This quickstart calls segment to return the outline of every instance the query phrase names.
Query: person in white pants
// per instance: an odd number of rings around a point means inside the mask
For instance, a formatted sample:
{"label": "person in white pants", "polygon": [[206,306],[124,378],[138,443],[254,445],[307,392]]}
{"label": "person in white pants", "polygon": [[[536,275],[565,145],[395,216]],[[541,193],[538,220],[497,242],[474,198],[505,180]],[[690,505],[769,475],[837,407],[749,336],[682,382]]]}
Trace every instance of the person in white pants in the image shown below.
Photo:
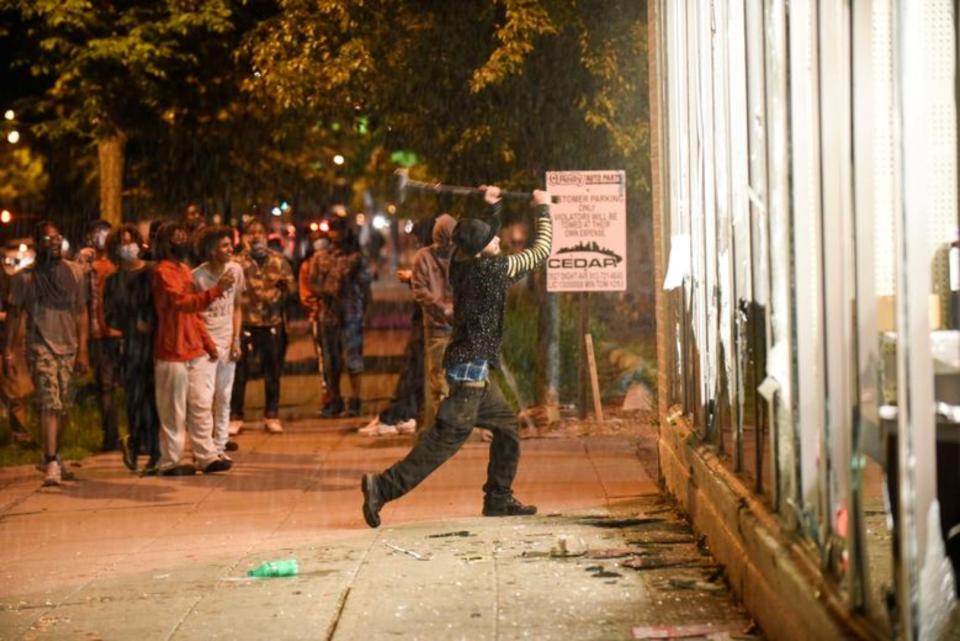
{"label": "person in white pants", "polygon": [[151,285],[157,316],[155,351],[156,400],[161,427],[159,473],[164,476],[183,476],[196,474],[196,466],[181,462],[186,436],[189,432],[194,460],[205,474],[230,470],[231,462],[218,454],[212,438],[212,405],[214,378],[219,354],[218,349],[199,314],[234,287],[234,275],[225,271],[214,286],[202,292],[198,291],[191,271],[184,262],[189,254],[187,232],[180,222],[165,223],[159,230],[155,245],[159,261],[153,271]]}
{"label": "person in white pants", "polygon": [[193,270],[194,283],[200,292],[214,287],[224,273],[233,273],[234,285],[225,295],[217,299],[201,314],[207,330],[217,347],[218,357],[212,377],[212,386],[202,385],[203,389],[211,388],[212,392],[213,441],[219,456],[229,459],[226,451],[235,451],[240,446],[229,438],[230,404],[237,361],[240,357],[241,297],[245,287],[243,269],[231,260],[233,255],[232,230],[221,225],[202,229],[197,239],[196,253],[207,260]]}

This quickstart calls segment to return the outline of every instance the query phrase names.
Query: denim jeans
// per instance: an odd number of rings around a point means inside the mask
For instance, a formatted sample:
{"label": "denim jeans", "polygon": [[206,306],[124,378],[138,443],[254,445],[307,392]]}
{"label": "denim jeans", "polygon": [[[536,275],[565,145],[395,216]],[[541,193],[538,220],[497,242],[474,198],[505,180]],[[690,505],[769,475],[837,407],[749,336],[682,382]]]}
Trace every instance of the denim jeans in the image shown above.
{"label": "denim jeans", "polygon": [[381,496],[386,501],[401,497],[415,487],[461,448],[475,426],[492,430],[493,439],[490,445],[486,482],[482,490],[491,497],[507,497],[512,495],[512,483],[516,474],[520,452],[516,417],[505,401],[497,385],[491,381],[483,383],[467,383],[448,381],[451,393],[440,405],[435,426],[427,431],[406,457],[381,474],[379,480]]}

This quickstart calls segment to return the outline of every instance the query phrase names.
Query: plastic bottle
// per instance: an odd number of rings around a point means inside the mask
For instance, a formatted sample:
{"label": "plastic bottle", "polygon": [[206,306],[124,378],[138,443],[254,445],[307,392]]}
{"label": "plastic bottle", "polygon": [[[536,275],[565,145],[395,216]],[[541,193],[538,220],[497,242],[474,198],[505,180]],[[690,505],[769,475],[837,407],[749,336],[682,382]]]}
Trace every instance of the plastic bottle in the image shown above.
{"label": "plastic bottle", "polygon": [[247,572],[247,577],[279,577],[296,576],[298,573],[298,564],[295,558],[284,560],[267,562]]}

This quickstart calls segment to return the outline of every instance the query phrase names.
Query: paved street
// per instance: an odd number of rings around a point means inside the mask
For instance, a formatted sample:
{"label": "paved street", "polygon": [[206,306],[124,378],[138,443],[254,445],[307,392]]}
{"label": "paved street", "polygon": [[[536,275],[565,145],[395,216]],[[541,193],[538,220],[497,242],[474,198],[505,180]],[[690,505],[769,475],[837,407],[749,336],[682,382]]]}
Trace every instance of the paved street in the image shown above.
{"label": "paved street", "polygon": [[[540,517],[495,519],[479,517],[487,446],[477,438],[410,495],[385,507],[381,529],[366,529],[360,515],[359,474],[385,466],[407,451],[406,439],[367,440],[347,429],[349,423],[300,420],[276,437],[251,429],[240,435],[235,469],[228,474],[181,479],[135,478],[122,468],[116,455],[100,455],[71,468],[78,479],[57,489],[39,489],[39,474],[25,467],[0,471],[0,636],[4,639],[520,639],[631,639],[647,633],[640,625],[711,623],[709,630],[744,632],[751,623],[733,602],[714,563],[698,549],[695,538],[658,495],[648,462],[638,459],[636,438],[559,438],[526,440],[516,490],[520,499],[540,505]],[[263,561],[296,558],[298,577],[247,580],[244,573]]]}

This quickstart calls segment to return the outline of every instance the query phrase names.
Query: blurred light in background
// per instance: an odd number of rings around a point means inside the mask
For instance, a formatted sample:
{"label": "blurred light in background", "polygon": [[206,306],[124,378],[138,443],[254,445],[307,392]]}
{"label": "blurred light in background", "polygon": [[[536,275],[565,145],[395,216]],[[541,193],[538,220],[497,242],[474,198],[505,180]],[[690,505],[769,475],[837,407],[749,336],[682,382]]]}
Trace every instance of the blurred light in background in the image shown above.
{"label": "blurred light in background", "polygon": [[271,214],[276,217],[277,217],[281,216],[283,212],[282,211],[279,207],[273,207],[271,211]]}
{"label": "blurred light in background", "polygon": [[11,212],[7,209],[3,209],[0,213],[0,223],[5,224],[9,223],[13,217]]}
{"label": "blurred light in background", "polygon": [[15,119],[15,112],[11,109],[5,111],[4,116],[5,120],[11,121]]}
{"label": "blurred light in background", "polygon": [[8,143],[15,144],[20,140],[20,133],[16,130],[12,130],[7,136]]}
{"label": "blurred light in background", "polygon": [[339,165],[343,165],[345,161],[345,160],[344,156],[338,154],[334,156],[333,160],[334,164]]}
{"label": "blurred light in background", "polygon": [[389,227],[389,223],[386,217],[378,214],[373,219],[373,227],[378,230],[382,230]]}

